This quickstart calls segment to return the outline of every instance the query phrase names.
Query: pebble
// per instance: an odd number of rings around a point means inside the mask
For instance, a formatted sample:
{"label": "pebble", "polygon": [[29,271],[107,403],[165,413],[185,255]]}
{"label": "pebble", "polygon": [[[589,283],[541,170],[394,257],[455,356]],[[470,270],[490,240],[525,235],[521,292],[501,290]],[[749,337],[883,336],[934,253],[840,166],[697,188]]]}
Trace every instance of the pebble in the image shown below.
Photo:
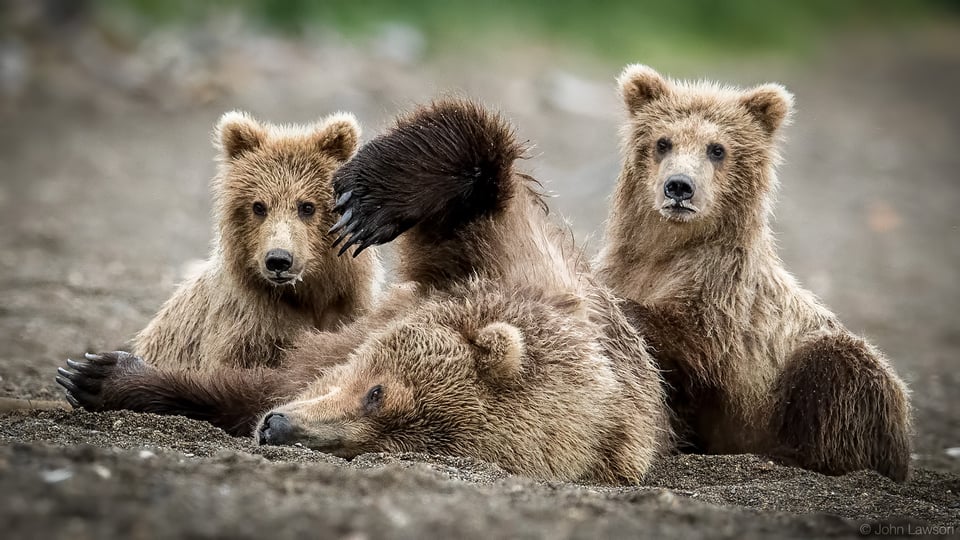
{"label": "pebble", "polygon": [[111,471],[107,468],[102,465],[98,464],[94,464],[92,468],[95,473],[99,476],[104,479],[109,479],[112,475]]}
{"label": "pebble", "polygon": [[656,499],[658,502],[671,505],[676,504],[677,500],[676,496],[672,492],[667,490],[664,490],[656,495]]}
{"label": "pebble", "polygon": [[138,455],[139,458],[143,459],[147,459],[155,457],[154,453],[148,450],[141,450]]}
{"label": "pebble", "polygon": [[945,448],[945,453],[949,456],[955,458],[960,458],[960,447],[951,447],[946,449]]}
{"label": "pebble", "polygon": [[54,483],[58,483],[66,480],[72,477],[74,473],[70,470],[65,468],[50,470],[41,472],[41,476],[44,482],[53,484]]}

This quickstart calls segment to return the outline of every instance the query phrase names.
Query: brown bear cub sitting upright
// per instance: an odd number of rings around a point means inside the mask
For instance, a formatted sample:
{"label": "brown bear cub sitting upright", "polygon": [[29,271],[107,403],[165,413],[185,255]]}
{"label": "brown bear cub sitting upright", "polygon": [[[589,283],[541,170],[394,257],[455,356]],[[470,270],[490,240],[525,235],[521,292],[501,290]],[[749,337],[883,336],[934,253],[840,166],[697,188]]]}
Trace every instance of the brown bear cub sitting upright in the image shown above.
{"label": "brown bear cub sitting upright", "polygon": [[95,354],[63,371],[62,381],[72,400],[91,410],[122,408],[208,420],[234,434],[255,434],[262,444],[297,444],[349,458],[365,452],[415,451],[477,458],[498,464],[511,471],[544,479],[637,483],[656,456],[672,445],[662,381],[644,344],[609,291],[596,284],[565,232],[548,219],[545,205],[530,178],[513,169],[523,151],[506,122],[471,102],[451,100],[420,108],[398,120],[395,127],[365,145],[353,159],[336,173],[335,185],[342,218],[334,228],[348,247],[362,248],[398,239],[400,286],[395,288],[366,316],[337,332],[312,332],[302,338],[281,369],[224,369],[208,374],[162,370],[126,353]]}
{"label": "brown bear cub sitting upright", "polygon": [[259,123],[244,113],[230,111],[219,120],[214,137],[220,152],[218,173],[212,183],[216,227],[212,253],[200,274],[182,284],[151,322],[134,340],[134,352],[158,366],[215,370],[225,367],[276,366],[284,350],[304,328],[334,329],[342,323],[351,321],[371,306],[380,263],[372,253],[352,261],[337,257],[326,231],[334,224],[332,174],[355,153],[359,142],[359,128],[352,115],[336,114],[308,126],[281,126]]}
{"label": "brown bear cub sitting upright", "polygon": [[631,117],[624,131],[625,161],[615,194],[604,246],[598,260],[598,276],[621,295],[637,303],[628,308],[673,387],[672,404],[684,424],[678,431],[700,450],[712,453],[756,452],[777,455],[803,467],[833,475],[868,468],[900,481],[908,476],[910,454],[910,418],[906,388],[879,351],[844,328],[840,321],[784,269],[775,251],[768,220],[774,187],[779,130],[791,114],[792,98],[781,86],[769,84],[743,91],[706,83],[686,83],[667,80],[646,66],[630,66],[623,72],[618,85]]}

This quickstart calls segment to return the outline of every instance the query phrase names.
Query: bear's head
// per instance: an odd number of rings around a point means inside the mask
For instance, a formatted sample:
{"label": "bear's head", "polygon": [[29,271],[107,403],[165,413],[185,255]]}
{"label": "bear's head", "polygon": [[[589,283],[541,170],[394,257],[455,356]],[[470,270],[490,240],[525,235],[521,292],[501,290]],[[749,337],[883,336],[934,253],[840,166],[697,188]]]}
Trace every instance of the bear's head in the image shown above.
{"label": "bear's head", "polygon": [[611,365],[593,338],[598,330],[582,318],[568,315],[582,307],[566,298],[532,299],[521,292],[486,291],[467,286],[438,299],[439,294],[418,298],[404,310],[409,313],[368,334],[344,363],[329,368],[291,403],[277,407],[262,418],[255,435],[261,444],[301,445],[347,458],[368,452],[414,452],[471,457],[498,464],[513,472],[551,479],[585,478],[605,468],[602,445],[625,430],[615,424],[631,412],[633,394],[619,382]]}
{"label": "bear's head", "polygon": [[495,395],[497,386],[510,386],[519,375],[524,355],[524,340],[518,328],[505,322],[493,322],[473,331],[438,325],[428,318],[394,325],[365,342],[346,363],[331,368],[294,401],[270,411],[262,420],[256,434],[260,444],[301,445],[348,459],[366,452],[417,452],[473,454],[462,450],[484,438],[481,433],[485,430],[488,394]]}
{"label": "bear's head", "polygon": [[779,130],[790,119],[793,98],[781,85],[765,84],[746,90],[724,87],[708,82],[680,82],[665,78],[647,66],[633,64],[624,70],[618,80],[620,94],[631,117],[624,131],[625,170],[621,182],[628,198],[638,206],[634,211],[659,213],[667,222],[686,227],[734,222],[759,213],[765,216],[769,195],[775,186],[774,168],[779,158],[777,152]]}
{"label": "bear's head", "polygon": [[354,116],[342,113],[331,115],[316,123],[304,126],[282,126],[258,122],[246,113],[234,111],[223,114],[215,129],[215,144],[219,151],[219,172],[213,183],[214,201],[218,231],[218,249],[229,267],[240,279],[277,286],[293,285],[304,278],[323,274],[325,261],[334,257],[325,255],[332,241],[326,234],[335,222],[332,182],[332,174],[354,154],[358,146],[360,131]]}

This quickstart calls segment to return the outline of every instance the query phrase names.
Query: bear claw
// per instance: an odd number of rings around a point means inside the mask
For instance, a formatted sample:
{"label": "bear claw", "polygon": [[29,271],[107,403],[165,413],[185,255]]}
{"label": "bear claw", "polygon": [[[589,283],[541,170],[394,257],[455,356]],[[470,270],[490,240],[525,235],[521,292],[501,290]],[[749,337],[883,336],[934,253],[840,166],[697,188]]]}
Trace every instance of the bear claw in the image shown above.
{"label": "bear claw", "polygon": [[66,395],[67,399],[75,408],[80,407],[90,410],[97,408],[100,402],[98,395],[99,389],[89,391],[82,388],[77,379],[84,377],[80,374],[71,372],[62,368],[58,368],[58,375],[55,381],[66,390]]}
{"label": "bear claw", "polygon": [[109,379],[117,374],[119,370],[123,372],[135,371],[145,366],[143,361],[134,355],[120,351],[109,353],[95,354],[87,353],[83,355],[86,360],[80,361],[70,359],[66,361],[68,369],[61,367],[57,369],[56,382],[66,390],[66,399],[73,407],[96,411],[102,409],[104,405],[103,390]]}
{"label": "bear claw", "polygon": [[362,212],[354,212],[354,208],[346,208],[336,230],[341,231],[341,237],[337,239],[334,245],[344,242],[339,251],[338,256],[342,255],[352,247],[357,246],[352,257],[356,257],[362,252],[371,246],[385,244],[396,238],[403,231],[396,224],[390,223],[378,224],[377,221],[384,221],[384,216],[377,214],[384,212],[380,209],[374,210],[369,216],[364,216]]}
{"label": "bear claw", "polygon": [[[98,369],[84,362],[75,361],[71,359],[67,359],[66,362],[67,366],[73,370],[84,375],[92,377],[102,377],[102,375]],[[63,368],[58,368],[58,373],[61,369]]]}
{"label": "bear claw", "polygon": [[62,368],[57,368],[58,375],[56,378],[56,382],[63,387],[69,392],[79,391],[79,389],[70,379],[71,374]]}
{"label": "bear claw", "polygon": [[[332,234],[337,232],[350,222],[352,217],[353,212],[352,209],[346,209],[343,213],[338,221],[331,228],[328,232]],[[339,204],[338,206],[335,210],[339,208]]]}
{"label": "bear claw", "polygon": [[73,408],[77,409],[82,408],[82,406],[79,401],[75,398],[68,392],[64,395],[67,401]]}
{"label": "bear claw", "polygon": [[421,220],[416,216],[410,214],[412,208],[397,199],[397,194],[392,193],[389,186],[374,181],[357,174],[349,174],[335,180],[334,190],[339,194],[334,210],[341,213],[341,217],[331,229],[330,233],[341,233],[334,246],[343,243],[337,256],[344,254],[352,247],[356,248],[352,255],[356,257],[369,247],[388,243]]}
{"label": "bear claw", "polygon": [[350,190],[343,193],[338,199],[335,204],[334,209],[336,211],[341,211],[345,206],[350,199],[354,191]]}

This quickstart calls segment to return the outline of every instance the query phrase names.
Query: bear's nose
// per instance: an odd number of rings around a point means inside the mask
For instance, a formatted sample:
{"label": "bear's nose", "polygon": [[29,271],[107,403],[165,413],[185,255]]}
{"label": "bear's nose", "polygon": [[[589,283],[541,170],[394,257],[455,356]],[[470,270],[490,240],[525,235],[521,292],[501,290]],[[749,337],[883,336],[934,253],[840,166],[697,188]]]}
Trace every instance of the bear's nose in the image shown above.
{"label": "bear's nose", "polygon": [[694,182],[689,176],[681,174],[670,175],[664,186],[664,192],[665,196],[677,202],[688,200],[693,197],[695,189]]}
{"label": "bear's nose", "polygon": [[293,263],[293,256],[289,251],[281,249],[273,249],[266,254],[265,261],[266,270],[273,272],[283,272],[289,270]]}
{"label": "bear's nose", "polygon": [[260,445],[282,445],[287,444],[292,441],[293,426],[288,417],[282,413],[274,412],[270,412],[265,418],[258,431],[258,440]]}

